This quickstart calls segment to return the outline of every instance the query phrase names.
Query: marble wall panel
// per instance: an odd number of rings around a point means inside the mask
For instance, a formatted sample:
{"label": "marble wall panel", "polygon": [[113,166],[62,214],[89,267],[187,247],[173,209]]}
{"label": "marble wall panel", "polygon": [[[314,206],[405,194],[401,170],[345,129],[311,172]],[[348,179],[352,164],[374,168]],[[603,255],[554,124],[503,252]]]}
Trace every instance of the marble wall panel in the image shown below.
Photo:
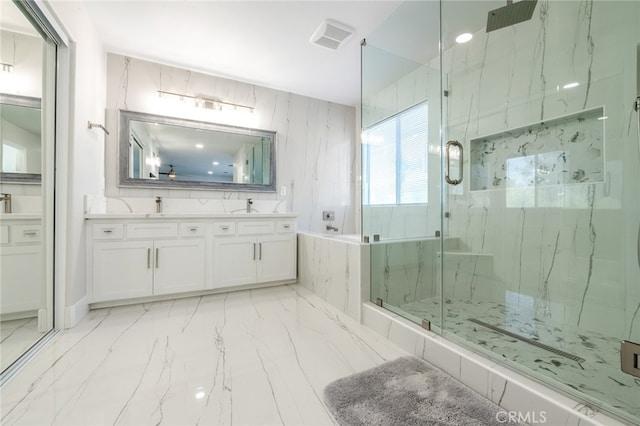
{"label": "marble wall panel", "polygon": [[363,260],[367,257],[364,252],[369,250],[368,245],[359,243],[359,239],[349,240],[324,235],[298,233],[298,283],[307,288],[320,297],[355,320],[360,321],[360,312],[362,301],[361,294],[361,286],[369,283],[363,283],[363,268],[368,268],[369,264]]}
{"label": "marble wall panel", "polygon": [[[321,232],[324,228],[321,215],[321,210],[334,210],[336,215],[335,224],[341,232],[352,233],[355,229],[354,190],[355,186],[354,163],[356,157],[355,146],[355,108],[310,98],[255,85],[113,54],[108,54],[107,128],[111,131],[106,144],[106,162],[105,191],[108,198],[131,199],[149,199],[161,195],[169,205],[170,199],[221,200],[244,200],[249,197],[257,200],[272,201],[273,206],[280,204],[278,210],[298,213],[298,230]],[[203,190],[122,188],[118,186],[117,175],[118,150],[117,146],[118,112],[121,109],[277,131],[277,148],[276,193],[240,192]],[[178,105],[167,105],[160,102],[158,90],[246,105],[255,106],[255,113],[250,119],[216,115],[213,111]]]}
{"label": "marble wall panel", "polygon": [[[536,298],[536,312],[555,321],[621,338],[640,340],[640,271],[637,266],[636,250],[640,211],[640,195],[636,187],[640,177],[637,118],[629,107],[636,93],[637,67],[637,46],[640,39],[640,5],[634,2],[563,2],[539,1],[531,21],[489,33],[480,30],[469,43],[453,47],[445,52],[443,61],[449,95],[446,99],[447,139],[456,139],[463,143],[467,152],[473,152],[472,140],[587,110],[602,110],[606,119],[593,125],[604,129],[601,152],[597,162],[603,166],[594,177],[576,175],[577,171],[568,169],[569,180],[533,184],[526,188],[503,187],[504,180],[493,186],[494,174],[488,174],[481,186],[488,191],[475,191],[468,155],[465,159],[464,184],[447,190],[449,236],[460,238],[462,246],[475,253],[488,253],[494,256],[493,268],[498,287],[496,302],[504,301],[507,291],[518,292]],[[444,3],[443,18],[452,12]],[[579,83],[564,89],[567,83]]]}

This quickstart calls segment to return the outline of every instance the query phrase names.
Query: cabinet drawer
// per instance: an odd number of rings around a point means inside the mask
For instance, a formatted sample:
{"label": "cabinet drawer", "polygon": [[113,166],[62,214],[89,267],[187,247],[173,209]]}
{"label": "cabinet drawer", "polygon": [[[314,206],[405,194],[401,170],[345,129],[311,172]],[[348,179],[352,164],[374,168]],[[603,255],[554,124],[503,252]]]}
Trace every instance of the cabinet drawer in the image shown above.
{"label": "cabinet drawer", "polygon": [[9,228],[7,225],[3,225],[1,226],[0,227],[0,244],[8,244],[9,242]]}
{"label": "cabinet drawer", "polygon": [[180,223],[179,228],[179,233],[181,237],[203,237],[205,234],[205,224],[201,223]]}
{"label": "cabinet drawer", "polygon": [[123,239],[123,234],[124,228],[123,224],[93,224],[93,240],[106,240]]}
{"label": "cabinet drawer", "polygon": [[238,222],[238,235],[261,234],[273,234],[275,231],[275,223],[272,221],[262,221],[258,222]]}
{"label": "cabinet drawer", "polygon": [[178,233],[178,223],[130,223],[126,225],[126,234],[128,239],[155,238],[177,237]]}
{"label": "cabinet drawer", "polygon": [[214,225],[214,235],[231,235],[235,234],[236,230],[236,224],[233,222],[216,222]]}
{"label": "cabinet drawer", "polygon": [[41,226],[19,225],[13,225],[12,228],[12,239],[14,243],[19,244],[39,243],[41,240]]}
{"label": "cabinet drawer", "polygon": [[296,230],[296,222],[294,221],[280,221],[276,222],[276,231],[279,233],[294,233]]}

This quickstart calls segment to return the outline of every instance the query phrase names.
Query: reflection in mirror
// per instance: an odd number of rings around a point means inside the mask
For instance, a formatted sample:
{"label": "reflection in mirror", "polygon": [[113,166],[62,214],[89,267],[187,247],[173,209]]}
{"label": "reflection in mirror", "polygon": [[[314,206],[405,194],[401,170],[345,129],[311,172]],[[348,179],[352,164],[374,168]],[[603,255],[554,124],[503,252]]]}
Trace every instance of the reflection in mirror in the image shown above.
{"label": "reflection in mirror", "polygon": [[120,111],[120,186],[158,187],[197,187],[228,190],[275,191],[275,132],[216,124],[128,111]]}
{"label": "reflection in mirror", "polygon": [[24,15],[30,13],[24,3],[0,2],[0,60],[2,67],[0,78],[0,181],[0,289],[0,382],[12,374],[19,359],[53,328],[53,262],[49,254],[54,253],[53,224],[53,199],[54,151],[53,126],[55,114],[55,98],[56,46],[52,40],[41,36],[40,28],[36,29]]}
{"label": "reflection in mirror", "polygon": [[0,181],[4,182],[39,183],[41,179],[41,102],[38,98],[0,94],[0,133],[1,147],[0,156],[2,167],[0,175]]}

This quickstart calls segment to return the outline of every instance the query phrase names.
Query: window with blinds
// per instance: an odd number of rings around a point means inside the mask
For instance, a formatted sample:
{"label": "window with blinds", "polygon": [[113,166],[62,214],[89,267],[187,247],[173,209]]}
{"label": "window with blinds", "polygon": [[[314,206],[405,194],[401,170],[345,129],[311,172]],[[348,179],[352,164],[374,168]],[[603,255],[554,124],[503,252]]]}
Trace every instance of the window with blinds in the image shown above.
{"label": "window with blinds", "polygon": [[370,205],[411,204],[427,204],[427,172],[428,150],[427,127],[427,103],[425,102],[408,109],[366,130],[363,136],[363,204]]}

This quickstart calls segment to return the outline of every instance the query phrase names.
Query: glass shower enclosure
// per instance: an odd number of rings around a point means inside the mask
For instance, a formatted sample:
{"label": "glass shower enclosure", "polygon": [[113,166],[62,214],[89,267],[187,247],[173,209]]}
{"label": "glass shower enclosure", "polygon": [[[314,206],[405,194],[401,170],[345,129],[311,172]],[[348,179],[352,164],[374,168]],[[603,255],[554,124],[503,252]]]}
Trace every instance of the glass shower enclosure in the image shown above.
{"label": "glass shower enclosure", "polygon": [[[635,99],[640,95],[640,1],[522,1],[510,4],[500,1],[404,2],[362,45],[362,232],[371,242],[371,301],[427,327],[449,339],[627,421],[640,422],[640,379],[621,371],[621,342],[640,342],[640,120]],[[472,37],[465,42],[457,37],[465,32]]]}

